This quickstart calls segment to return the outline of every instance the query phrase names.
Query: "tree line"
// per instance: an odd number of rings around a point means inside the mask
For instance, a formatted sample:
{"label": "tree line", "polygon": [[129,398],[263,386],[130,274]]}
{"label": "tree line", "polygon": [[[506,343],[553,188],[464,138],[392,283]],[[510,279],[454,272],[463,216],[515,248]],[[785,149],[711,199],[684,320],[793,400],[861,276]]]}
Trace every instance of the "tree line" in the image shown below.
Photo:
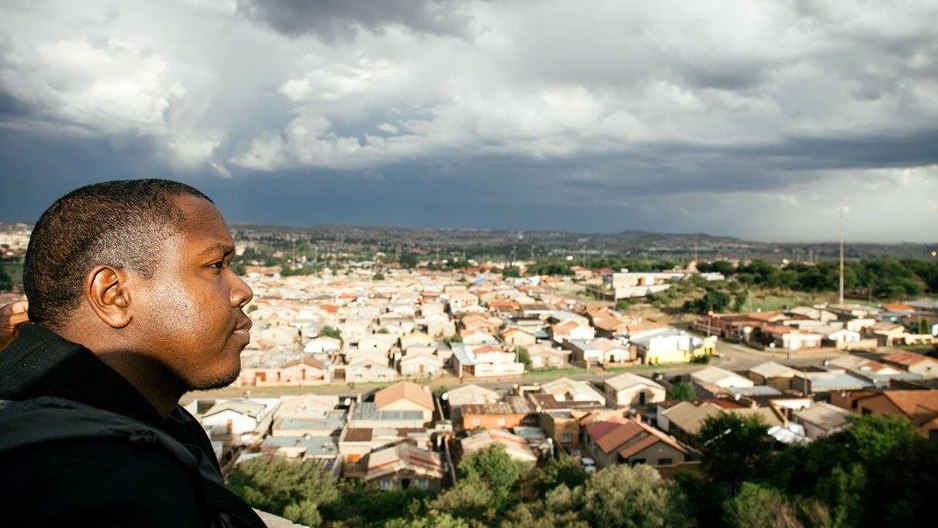
{"label": "tree line", "polygon": [[808,444],[777,445],[758,418],[726,414],[706,421],[695,443],[703,452],[699,471],[679,473],[668,480],[648,465],[615,465],[588,475],[575,459],[564,455],[532,468],[514,461],[500,445],[463,457],[458,466],[460,478],[455,486],[436,495],[417,489],[378,491],[355,480],[332,477],[316,462],[255,459],[237,465],[229,478],[231,487],[254,506],[312,527],[469,528],[529,528],[710,527],[861,528],[879,526],[911,527],[929,525],[931,502],[938,492],[938,440],[923,438],[908,420],[878,416],[854,416],[850,428]]}

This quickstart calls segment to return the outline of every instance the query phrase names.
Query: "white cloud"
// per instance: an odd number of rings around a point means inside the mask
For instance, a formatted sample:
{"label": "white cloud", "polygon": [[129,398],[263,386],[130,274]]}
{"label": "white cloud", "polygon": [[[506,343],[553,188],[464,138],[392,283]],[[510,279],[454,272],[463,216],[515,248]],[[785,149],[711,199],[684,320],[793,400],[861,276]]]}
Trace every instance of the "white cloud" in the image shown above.
{"label": "white cloud", "polygon": [[161,135],[165,133],[164,112],[185,94],[185,88],[167,74],[165,61],[158,54],[137,48],[132,43],[112,41],[97,46],[82,40],[58,40],[40,43],[33,51],[18,45],[8,63],[15,66],[0,71],[0,79],[8,94],[22,103],[39,107],[49,122],[60,122],[84,129],[90,134],[125,134]]}
{"label": "white cloud", "polygon": [[[701,193],[720,205],[714,215],[759,214],[771,221],[744,224],[794,233],[812,220],[826,220],[825,204],[855,202],[857,211],[879,199],[901,209],[899,193],[905,193],[911,210],[931,211],[924,197],[937,179],[933,139],[938,121],[938,10],[930,0],[881,3],[852,0],[809,2],[733,0],[717,4],[678,1],[504,2],[417,3],[365,11],[349,7],[216,0],[124,1],[116,9],[107,0],[4,2],[0,7],[0,92],[12,103],[0,126],[53,135],[80,135],[118,143],[142,140],[165,165],[227,176],[301,168],[345,170],[355,174],[384,174],[389,167],[404,164],[425,168],[420,177],[473,178],[493,159],[521,180],[542,182],[543,189],[527,186],[526,199],[549,205],[575,197],[584,203],[615,204],[636,198],[695,211],[685,194]],[[800,219],[786,219],[784,207],[799,209]],[[729,190],[740,202],[718,197]],[[713,217],[712,226],[730,228]]]}

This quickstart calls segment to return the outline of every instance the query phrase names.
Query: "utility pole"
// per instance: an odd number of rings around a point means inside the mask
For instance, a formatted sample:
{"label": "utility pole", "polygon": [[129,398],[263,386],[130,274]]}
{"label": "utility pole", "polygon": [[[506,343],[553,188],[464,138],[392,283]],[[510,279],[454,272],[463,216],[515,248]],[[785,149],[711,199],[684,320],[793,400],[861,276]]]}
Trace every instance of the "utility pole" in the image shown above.
{"label": "utility pole", "polygon": [[841,206],[840,211],[840,266],[839,289],[839,304],[842,308],[844,305],[844,254],[845,232],[845,222],[844,217],[845,211],[845,207]]}

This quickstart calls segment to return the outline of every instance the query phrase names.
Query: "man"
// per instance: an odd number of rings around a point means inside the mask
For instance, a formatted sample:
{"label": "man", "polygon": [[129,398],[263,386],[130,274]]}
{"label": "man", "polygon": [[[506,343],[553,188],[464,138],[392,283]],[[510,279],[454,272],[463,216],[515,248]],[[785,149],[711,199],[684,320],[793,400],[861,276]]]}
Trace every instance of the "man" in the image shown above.
{"label": "man", "polygon": [[16,338],[0,354],[0,399],[9,401],[0,412],[0,518],[4,526],[264,526],[250,507],[223,487],[211,445],[200,425],[177,402],[186,391],[224,387],[236,379],[240,369],[240,352],[249,343],[251,322],[242,310],[254,293],[229,267],[235,248],[226,223],[209,198],[190,186],[165,180],[110,181],[82,187],[57,200],[36,222],[25,258],[23,277],[30,323],[19,325]]}

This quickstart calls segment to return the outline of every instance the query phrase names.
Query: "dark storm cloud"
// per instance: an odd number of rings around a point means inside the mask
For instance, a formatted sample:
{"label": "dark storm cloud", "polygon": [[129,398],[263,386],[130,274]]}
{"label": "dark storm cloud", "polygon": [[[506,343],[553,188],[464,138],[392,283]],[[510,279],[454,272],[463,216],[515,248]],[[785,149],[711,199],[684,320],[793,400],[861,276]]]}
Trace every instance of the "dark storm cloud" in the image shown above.
{"label": "dark storm cloud", "polygon": [[262,21],[278,31],[293,36],[308,34],[316,35],[326,41],[350,41],[361,28],[374,33],[381,33],[387,26],[400,26],[419,33],[465,37],[471,17],[463,11],[464,0],[401,0],[389,2],[361,2],[338,0],[238,0],[238,11],[250,18]]}

